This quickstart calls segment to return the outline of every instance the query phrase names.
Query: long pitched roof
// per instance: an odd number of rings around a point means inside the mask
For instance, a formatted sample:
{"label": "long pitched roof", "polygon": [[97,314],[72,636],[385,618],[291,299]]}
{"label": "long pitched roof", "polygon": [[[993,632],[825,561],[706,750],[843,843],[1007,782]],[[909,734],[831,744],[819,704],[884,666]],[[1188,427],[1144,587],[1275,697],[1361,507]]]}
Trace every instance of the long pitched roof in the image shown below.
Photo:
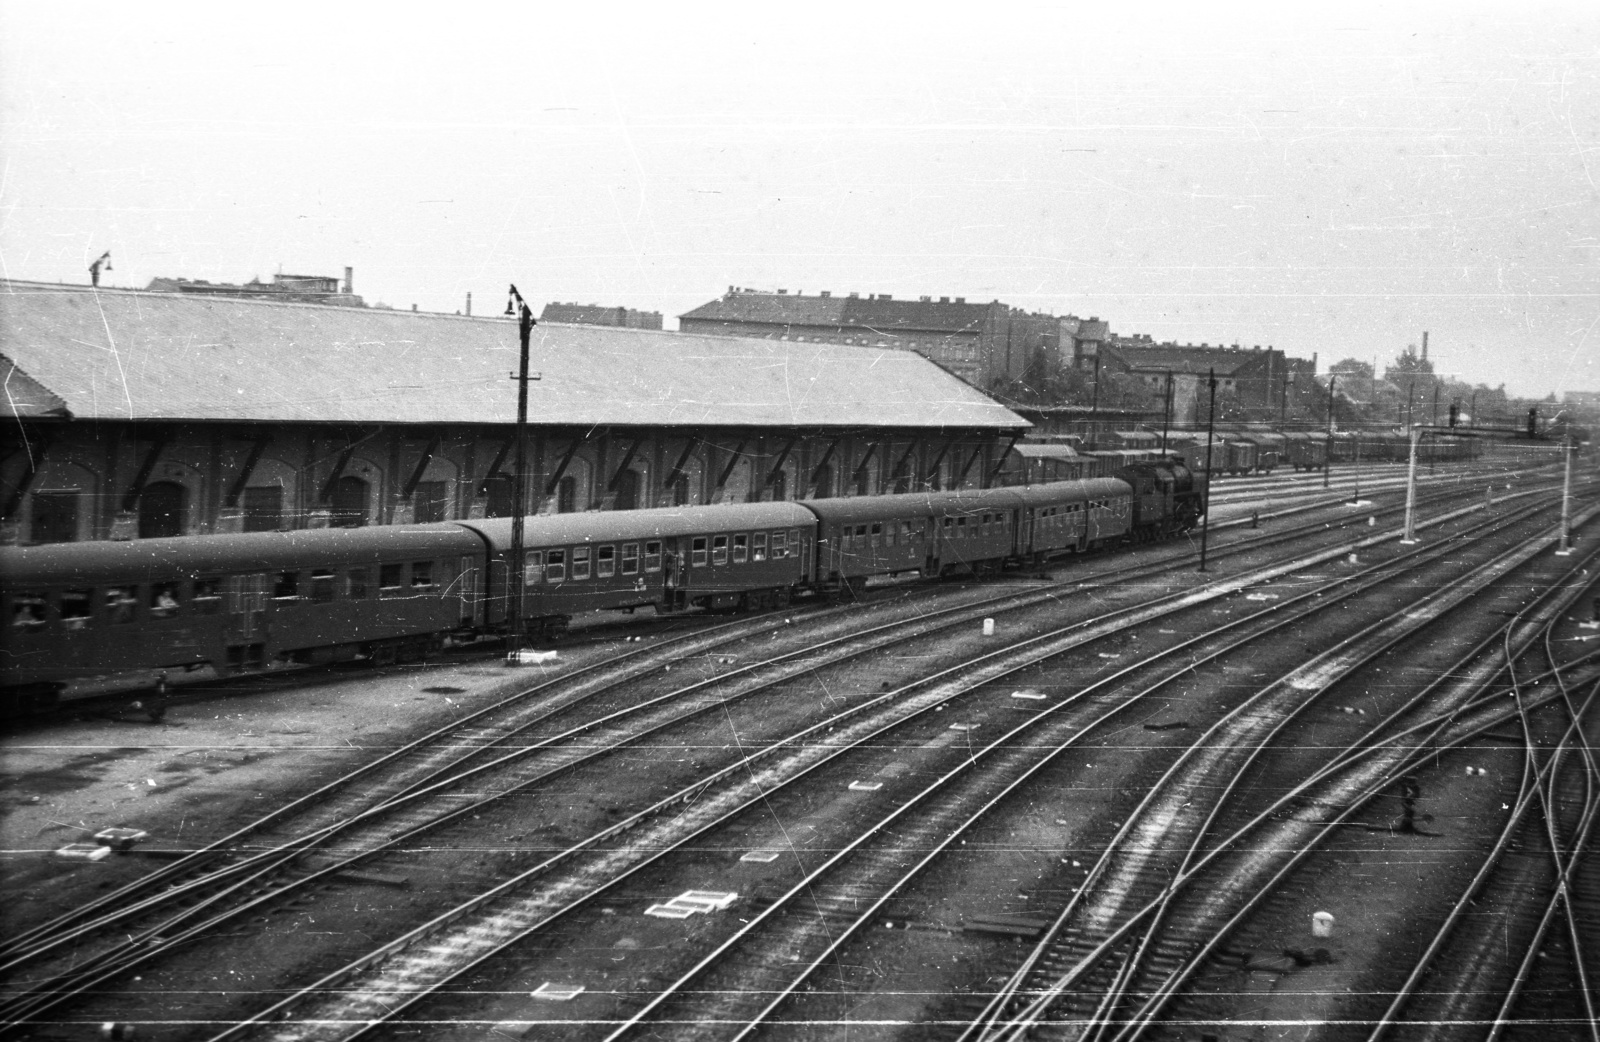
{"label": "long pitched roof", "polygon": [[1131,347],[1120,345],[1107,349],[1119,356],[1131,369],[1149,372],[1170,370],[1191,375],[1203,375],[1213,369],[1217,376],[1233,376],[1238,370],[1263,357],[1259,352],[1238,350],[1228,348],[1188,347],[1173,345],[1156,345],[1148,347]]}
{"label": "long pitched roof", "polygon": [[976,332],[982,327],[992,305],[962,302],[897,300],[884,298],[823,297],[736,291],[682,314],[679,318],[691,321],[729,322],[816,326],[865,327],[887,331],[908,330],[939,332]]}
{"label": "long pitched roof", "polygon": [[[501,424],[514,422],[518,337],[513,320],[150,293],[0,280],[0,339],[10,360],[74,417],[105,419]],[[913,352],[584,325],[541,324],[532,331],[531,368],[543,377],[529,386],[529,419],[538,424],[681,426],[1023,428],[1028,422]]]}

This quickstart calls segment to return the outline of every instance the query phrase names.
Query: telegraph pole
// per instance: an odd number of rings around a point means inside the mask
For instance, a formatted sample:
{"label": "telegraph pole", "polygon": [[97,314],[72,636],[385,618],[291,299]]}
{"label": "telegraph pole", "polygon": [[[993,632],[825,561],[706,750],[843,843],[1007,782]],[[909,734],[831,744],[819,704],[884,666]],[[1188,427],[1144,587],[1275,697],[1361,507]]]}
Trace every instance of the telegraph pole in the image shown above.
{"label": "telegraph pole", "polygon": [[1564,459],[1564,482],[1560,526],[1560,535],[1559,546],[1556,552],[1557,556],[1569,556],[1572,552],[1570,541],[1571,487],[1573,450],[1575,446],[1571,434],[1571,424],[1569,416],[1562,442]]}
{"label": "telegraph pole", "polygon": [[1210,400],[1210,411],[1207,428],[1205,509],[1202,515],[1202,527],[1199,571],[1203,573],[1206,569],[1209,514],[1209,496],[1212,477],[1212,455],[1214,435],[1215,401],[1217,383],[1213,368],[1208,371],[1208,381]]}
{"label": "telegraph pole", "polygon": [[523,602],[525,595],[525,548],[524,544],[526,479],[525,434],[527,419],[528,382],[540,379],[540,374],[529,374],[529,362],[531,331],[536,322],[530,309],[513,283],[510,287],[505,316],[517,316],[520,342],[519,371],[512,376],[518,382],[518,400],[514,440],[513,508],[511,550],[507,568],[508,603],[506,617],[509,630],[508,641],[508,659],[521,650],[523,634]]}
{"label": "telegraph pole", "polygon": [[1334,408],[1337,374],[1331,374],[1327,418],[1328,445],[1325,459],[1323,488],[1328,488],[1330,482],[1331,462],[1333,454]]}

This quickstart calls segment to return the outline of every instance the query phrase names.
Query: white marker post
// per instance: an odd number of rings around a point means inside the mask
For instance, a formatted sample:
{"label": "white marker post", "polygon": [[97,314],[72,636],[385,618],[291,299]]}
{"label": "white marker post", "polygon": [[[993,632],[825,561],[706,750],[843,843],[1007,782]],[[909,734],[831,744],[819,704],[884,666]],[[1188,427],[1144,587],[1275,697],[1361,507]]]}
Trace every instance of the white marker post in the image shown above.
{"label": "white marker post", "polygon": [[1569,432],[1563,437],[1564,473],[1564,481],[1560,525],[1559,547],[1555,552],[1557,556],[1568,556],[1573,552],[1570,543],[1570,513],[1573,443]]}
{"label": "white marker post", "polygon": [[1414,521],[1416,490],[1416,472],[1418,449],[1421,433],[1419,428],[1413,427],[1410,431],[1410,446],[1405,514],[1405,527],[1404,538],[1400,541],[1405,545],[1413,545],[1417,542],[1414,530]]}

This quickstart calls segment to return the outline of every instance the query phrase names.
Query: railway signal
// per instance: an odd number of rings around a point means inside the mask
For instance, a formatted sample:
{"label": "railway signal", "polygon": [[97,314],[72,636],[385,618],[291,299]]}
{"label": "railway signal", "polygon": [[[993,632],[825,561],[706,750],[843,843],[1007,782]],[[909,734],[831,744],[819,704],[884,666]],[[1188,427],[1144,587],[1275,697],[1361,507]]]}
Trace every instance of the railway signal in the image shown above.
{"label": "railway signal", "polygon": [[512,544],[507,576],[508,663],[520,652],[522,643],[522,602],[526,587],[525,568],[524,525],[526,480],[525,435],[527,420],[528,382],[540,379],[540,374],[529,374],[529,358],[531,331],[536,322],[530,309],[515,286],[511,283],[505,315],[518,317],[520,348],[519,372],[512,377],[518,382],[518,400],[514,438],[515,444],[513,487]]}

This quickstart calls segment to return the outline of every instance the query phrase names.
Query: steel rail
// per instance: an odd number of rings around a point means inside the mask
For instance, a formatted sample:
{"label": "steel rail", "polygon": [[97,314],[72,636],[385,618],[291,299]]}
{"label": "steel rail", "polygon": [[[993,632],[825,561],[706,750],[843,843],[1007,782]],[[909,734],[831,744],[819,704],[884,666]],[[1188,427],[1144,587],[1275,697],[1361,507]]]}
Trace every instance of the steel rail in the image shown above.
{"label": "steel rail", "polygon": [[[1008,1004],[1033,966],[1049,947],[1075,909],[1071,907],[1084,899],[1081,890],[1068,908],[1061,913],[1035,946],[1023,968],[1019,969],[997,993],[995,998],[962,1036],[967,1039],[974,1030],[979,1030],[986,1039],[990,1036],[983,1024],[998,1020],[998,1011]],[[1007,1026],[1017,1033],[1023,1029],[1018,1026],[1037,1021],[1053,1000],[1091,960],[1087,957],[1081,961],[1079,970],[1048,988],[1023,1012],[1010,1020]],[[1512,552],[1510,556],[1522,555],[1529,559],[1549,542],[1549,536],[1529,543],[1527,549]],[[1158,911],[1163,903],[1158,901],[1150,903],[1140,914],[1141,920]],[[1095,961],[1104,956],[1109,940],[1097,950]],[[1132,924],[1131,922],[1112,936],[1119,940]],[[1215,856],[1214,852],[1195,866],[1195,871]],[[1113,846],[1102,857],[1102,862],[1112,853]],[[1587,513],[1592,517],[1600,508],[1595,508]],[[1193,876],[1191,872],[1178,877],[1187,879]],[[1084,891],[1088,889],[1089,881],[1085,881]],[[1126,826],[1118,835],[1126,834]]]}
{"label": "steel rail", "polygon": [[[1441,740],[1441,736],[1468,714],[1499,708],[1504,711],[1489,723],[1470,733],[1475,734],[1521,712],[1515,707],[1505,708],[1502,694],[1498,694],[1458,706],[1368,746],[1358,743],[1255,818],[1252,822],[1218,845],[1217,853],[1240,842],[1246,833],[1295,800],[1304,791],[1360,764],[1388,748],[1392,748],[1420,733],[1428,732],[1379,782],[1383,785],[1445,749],[1466,740],[1470,735]],[[1265,894],[1265,890],[1256,896],[1226,924],[1215,931],[1211,937],[1160,985],[1118,1035],[1118,1039],[1134,1039],[1151,1023],[1161,1008],[1207,956]],[[1557,617],[1577,598],[1570,588],[1562,595],[1543,598],[1545,621],[1523,640],[1516,653],[1517,657],[1523,656],[1541,631],[1547,635]],[[1480,670],[1469,670],[1465,686],[1483,691],[1503,670],[1490,674]],[[1352,802],[1340,821],[1368,798],[1381,791],[1375,787],[1365,798]],[[1600,656],[1600,651],[1580,657],[1573,665]],[[1561,696],[1552,695],[1538,701],[1538,705],[1550,704]],[[1480,654],[1486,641],[1461,661],[1468,662],[1473,655]],[[1267,886],[1274,888],[1285,873],[1280,871]],[[1502,628],[1507,633],[1518,627],[1514,619]],[[1569,578],[1579,575],[1582,571],[1581,565],[1568,571]],[[1310,852],[1309,846],[1295,858],[1295,864]],[[1539,677],[1559,676],[1560,670],[1554,669]],[[1325,835],[1334,826],[1330,824],[1320,835]],[[1471,676],[1472,671],[1480,674],[1475,680]],[[1447,671],[1454,675],[1459,667]],[[1591,555],[1590,564],[1596,555]]]}
{"label": "steel rail", "polygon": [[[439,928],[496,900],[535,875],[541,874],[557,863],[637,825],[648,818],[700,795],[711,786],[736,774],[748,771],[755,762],[773,755],[809,736],[825,734],[840,722],[865,713],[902,692],[892,692],[830,718],[723,769],[558,855],[394,941],[332,973],[310,987],[277,1003],[218,1037],[227,1038],[265,1018],[282,1014],[295,1005],[305,996],[385,959]],[[1342,544],[1330,550],[1322,551],[1298,562],[1261,569],[1241,578],[1217,584],[1199,599],[1211,599],[1290,572],[1336,558],[1349,551],[1352,544]],[[1397,532],[1356,541],[1357,548],[1398,538]],[[1429,524],[1441,524],[1469,513],[1478,507],[1470,507],[1433,519]],[[480,962],[480,958],[452,972],[450,979]],[[1017,646],[1044,641],[1058,634],[1046,634]],[[1179,600],[1196,600],[1196,593],[1173,595]],[[1142,608],[1128,609],[1124,612],[1150,612],[1160,608]],[[990,653],[989,657],[1015,652],[1014,648]],[[537,925],[519,934],[519,938],[536,929]],[[1100,622],[1101,627],[1110,628],[1111,624]],[[1079,635],[1079,641],[1093,638]],[[1064,633],[1079,627],[1068,627]]]}
{"label": "steel rail", "polygon": [[[1558,616],[1551,615],[1535,632],[1519,638],[1512,636],[1524,625],[1519,621],[1541,604],[1566,603],[1557,587],[1544,590],[1531,604],[1525,606],[1508,622],[1482,639],[1456,662],[1445,674],[1483,672],[1485,666],[1472,665],[1489,647],[1498,645],[1501,649],[1496,658],[1503,659],[1501,666],[1484,681],[1490,684],[1502,674],[1511,673],[1514,688],[1514,661],[1527,653],[1527,649],[1542,631],[1546,642]],[[1332,765],[1344,762],[1426,702],[1436,690],[1445,684],[1445,676],[1440,676],[1400,706],[1368,729],[1367,737],[1348,748],[1319,773],[1332,769]],[[1240,779],[1236,778],[1216,801],[1206,823],[1186,852],[1178,870],[1181,875],[1199,855],[1201,846],[1223,809],[1225,800]],[[1136,960],[1157,941],[1157,934],[1168,908],[1164,903],[1160,910],[1149,918],[1139,944]],[[1142,1030],[1145,1022],[1132,1020],[1112,1037],[1118,1042],[1127,1042]],[[1559,671],[1552,671],[1549,675],[1559,677]],[[1169,892],[1168,903],[1176,896]],[[1522,649],[1513,653],[1513,645]]]}
{"label": "steel rail", "polygon": [[[960,1038],[967,1039],[976,1030],[983,1039],[991,1036],[986,1024],[998,1021],[1001,1011],[1009,1005],[1074,915],[1087,903],[1089,890],[1107,871],[1142,816],[1185,764],[1181,758],[1157,781],[1108,844],[1085,879],[1082,887],[1049,925],[1023,961]],[[1310,659],[1302,669],[1321,661],[1334,661],[1334,655],[1354,649],[1358,640],[1373,641],[1369,654],[1351,662],[1341,673],[1352,669],[1415,633],[1422,624],[1416,617],[1416,604],[1433,602],[1434,619],[1452,603],[1471,595],[1460,583],[1446,591],[1428,595],[1376,622],[1317,658]],[[1478,570],[1479,574],[1516,567],[1538,552],[1525,546],[1505,552]],[[1044,992],[1018,1016],[1025,1023],[1038,1018],[1061,989],[1059,985]],[[1254,698],[1235,708],[1236,715],[1255,705]],[[1213,736],[1210,731],[1190,749],[1200,746]],[[1383,639],[1384,630],[1397,627],[1392,638]],[[1227,718],[1213,726],[1213,730],[1222,727]],[[1251,763],[1259,753],[1259,749],[1248,758]],[[1287,717],[1273,733],[1287,724]],[[1255,698],[1266,697],[1267,689]]]}
{"label": "steel rail", "polygon": [[[1031,766],[960,825],[930,846],[927,854],[857,916],[853,924],[831,931],[829,944],[781,990],[774,991],[766,1007],[749,1019],[734,1039],[747,1037],[852,935],[920,871],[1004,798],[1055,757],[1076,745],[1097,728],[1151,694],[1203,664],[1296,623],[1410,569],[1450,551],[1446,546],[1423,552],[1408,552],[1418,560],[1393,561],[1330,582],[1322,591],[1308,591],[1283,604],[1229,622],[1159,652],[1151,658],[1102,679],[1008,732],[930,785],[808,875],[661,992],[646,1006],[606,1037],[611,1042],[646,1024],[646,1018],[724,959],[793,900],[814,890],[828,872],[910,811],[943,791],[957,778],[1039,728],[1044,718],[1162,659],[1177,655],[1229,631],[1271,618],[1271,624],[1198,659],[1189,659],[1179,671],[1155,682],[1068,737],[1050,740],[1051,752]],[[1323,602],[1289,619],[1283,609],[1297,602]],[[1333,599],[1325,599],[1326,591],[1347,584],[1356,588]],[[1193,745],[1200,748],[1212,744],[1210,731]],[[1497,520],[1487,527],[1501,528],[1516,522]]]}

